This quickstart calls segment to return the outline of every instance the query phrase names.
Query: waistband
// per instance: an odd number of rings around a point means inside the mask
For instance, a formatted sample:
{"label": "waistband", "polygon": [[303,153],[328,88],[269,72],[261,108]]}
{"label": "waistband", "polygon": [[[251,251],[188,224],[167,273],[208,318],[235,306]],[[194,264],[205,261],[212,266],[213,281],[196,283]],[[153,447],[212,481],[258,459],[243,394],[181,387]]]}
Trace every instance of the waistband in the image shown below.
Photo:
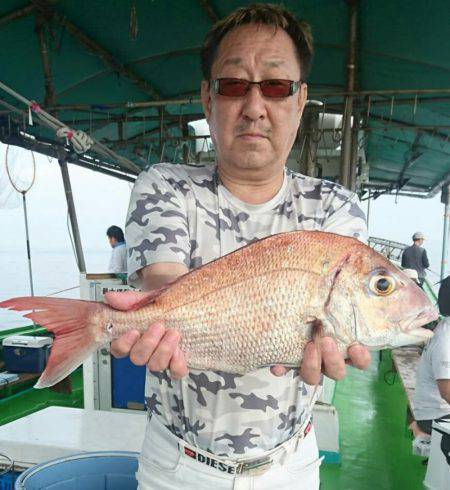
{"label": "waistband", "polygon": [[204,464],[225,474],[234,475],[247,474],[253,476],[263,474],[275,463],[283,463],[286,457],[296,451],[300,443],[308,434],[311,430],[312,426],[312,421],[310,416],[298,431],[287,441],[255,458],[241,458],[237,460],[232,460],[228,458],[219,456],[191,445],[185,441],[180,439],[178,442],[178,448],[183,457],[189,458],[200,464]]}

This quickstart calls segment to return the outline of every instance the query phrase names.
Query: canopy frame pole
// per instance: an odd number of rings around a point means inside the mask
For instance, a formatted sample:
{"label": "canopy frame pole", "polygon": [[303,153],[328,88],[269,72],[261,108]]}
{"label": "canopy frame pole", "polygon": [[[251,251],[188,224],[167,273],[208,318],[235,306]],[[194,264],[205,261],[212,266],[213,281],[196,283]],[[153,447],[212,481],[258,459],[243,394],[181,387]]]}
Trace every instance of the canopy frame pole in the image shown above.
{"label": "canopy frame pole", "polygon": [[45,27],[46,25],[45,20],[42,14],[38,13],[36,16],[36,32],[38,37],[41,59],[44,73],[45,95],[45,106],[56,106],[56,101],[54,85],[49,54],[45,37]]}
{"label": "canopy frame pole", "polygon": [[[352,144],[351,125],[353,110],[353,104],[354,98],[351,94],[346,97],[345,109],[343,117],[342,128],[343,135],[341,145],[341,184],[347,188],[351,185],[350,180],[350,173],[352,154]],[[354,92],[356,81],[356,61],[357,39],[358,0],[348,0],[349,10],[349,42],[347,64],[347,92]]]}
{"label": "canopy frame pole", "polygon": [[440,279],[443,280],[446,276],[447,272],[448,254],[449,233],[450,211],[449,197],[450,193],[450,184],[448,184],[442,188],[441,201],[444,205],[443,228],[442,253],[441,268],[440,275]]}
{"label": "canopy frame pole", "polygon": [[349,173],[349,188],[354,191],[356,190],[357,174],[358,161],[359,145],[359,114],[355,111],[353,122],[353,128],[351,131],[351,153]]}
{"label": "canopy frame pole", "polygon": [[86,272],[86,267],[82,248],[81,241],[77,219],[73,197],[67,162],[67,153],[63,150],[59,151],[58,160],[61,170],[64,187],[70,220],[74,242],[77,263],[79,271],[82,274]]}

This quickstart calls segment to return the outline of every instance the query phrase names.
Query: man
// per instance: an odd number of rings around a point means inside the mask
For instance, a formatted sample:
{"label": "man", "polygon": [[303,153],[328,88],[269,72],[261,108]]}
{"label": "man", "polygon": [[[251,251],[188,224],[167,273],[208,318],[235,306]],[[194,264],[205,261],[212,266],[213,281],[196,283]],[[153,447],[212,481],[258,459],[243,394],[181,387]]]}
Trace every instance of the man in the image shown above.
{"label": "man", "polygon": [[418,274],[420,288],[422,287],[426,274],[426,270],[429,266],[429,263],[426,251],[422,246],[425,238],[422,232],[415,232],[412,237],[413,245],[404,249],[402,256],[401,264],[403,268],[412,269],[416,270]]}
{"label": "man", "polygon": [[440,313],[445,317],[434,329],[434,335],[425,347],[421,357],[417,374],[417,382],[414,397],[414,417],[420,430],[430,435],[433,420],[445,418],[450,420],[450,275],[442,281],[439,291],[438,304]]}
{"label": "man", "polygon": [[126,247],[124,235],[123,231],[120,227],[113,225],[108,228],[106,232],[107,237],[112,248],[112,252],[108,269],[108,272],[118,274],[122,274],[127,272]]}
{"label": "man", "polygon": [[[281,7],[260,4],[241,8],[214,26],[206,37],[202,52],[203,81],[201,85],[201,99],[216,153],[217,164],[207,167],[160,164],[139,175],[132,194],[126,227],[130,282],[146,289],[156,289],[194,268],[235,250],[256,239],[280,232],[305,229],[329,231],[366,239],[365,219],[355,195],[338,185],[293,173],[284,167],[294,142],[307,96],[306,78],[313,53],[309,28]],[[318,489],[319,462],[316,441],[309,420],[318,389],[320,380],[322,371],[337,380],[345,375],[345,364],[332,338],[321,338],[319,350],[311,341],[306,347],[300,372],[278,366],[262,368],[242,376],[219,372],[188,371],[185,358],[178,346],[180,335],[156,322],[140,337],[135,330],[114,342],[111,350],[116,357],[128,355],[135,364],[149,366],[146,394],[150,418],[141,456],[138,477],[140,489],[223,489],[242,488],[267,489]],[[354,345],[348,350],[350,359],[357,367],[366,368],[371,356],[362,346]]]}

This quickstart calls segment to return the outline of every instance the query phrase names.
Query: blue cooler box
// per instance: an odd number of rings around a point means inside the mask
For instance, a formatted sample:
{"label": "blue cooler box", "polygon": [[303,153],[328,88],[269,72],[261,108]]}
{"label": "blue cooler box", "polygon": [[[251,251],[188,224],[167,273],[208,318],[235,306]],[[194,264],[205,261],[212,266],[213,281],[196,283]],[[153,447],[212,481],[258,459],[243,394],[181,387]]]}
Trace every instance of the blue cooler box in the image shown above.
{"label": "blue cooler box", "polygon": [[42,372],[45,368],[50,352],[50,348],[53,341],[51,337],[39,337],[18,335],[8,337],[3,340],[3,354],[6,370],[11,372],[22,373],[35,373]]}

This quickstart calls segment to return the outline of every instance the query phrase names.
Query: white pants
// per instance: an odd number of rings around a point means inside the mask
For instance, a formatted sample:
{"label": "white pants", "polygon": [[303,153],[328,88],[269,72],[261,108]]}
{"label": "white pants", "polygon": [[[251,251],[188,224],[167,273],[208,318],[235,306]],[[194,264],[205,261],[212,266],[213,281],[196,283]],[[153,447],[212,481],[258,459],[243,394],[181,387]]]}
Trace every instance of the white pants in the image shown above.
{"label": "white pants", "polygon": [[157,421],[153,417],[147,425],[142,451],[139,460],[139,468],[136,476],[139,484],[138,490],[276,490],[319,490],[319,472],[320,462],[316,440],[313,428],[299,443],[295,452],[289,455],[283,463],[275,463],[264,473],[260,475],[238,474],[230,474],[186,456],[179,447],[179,439]]}

